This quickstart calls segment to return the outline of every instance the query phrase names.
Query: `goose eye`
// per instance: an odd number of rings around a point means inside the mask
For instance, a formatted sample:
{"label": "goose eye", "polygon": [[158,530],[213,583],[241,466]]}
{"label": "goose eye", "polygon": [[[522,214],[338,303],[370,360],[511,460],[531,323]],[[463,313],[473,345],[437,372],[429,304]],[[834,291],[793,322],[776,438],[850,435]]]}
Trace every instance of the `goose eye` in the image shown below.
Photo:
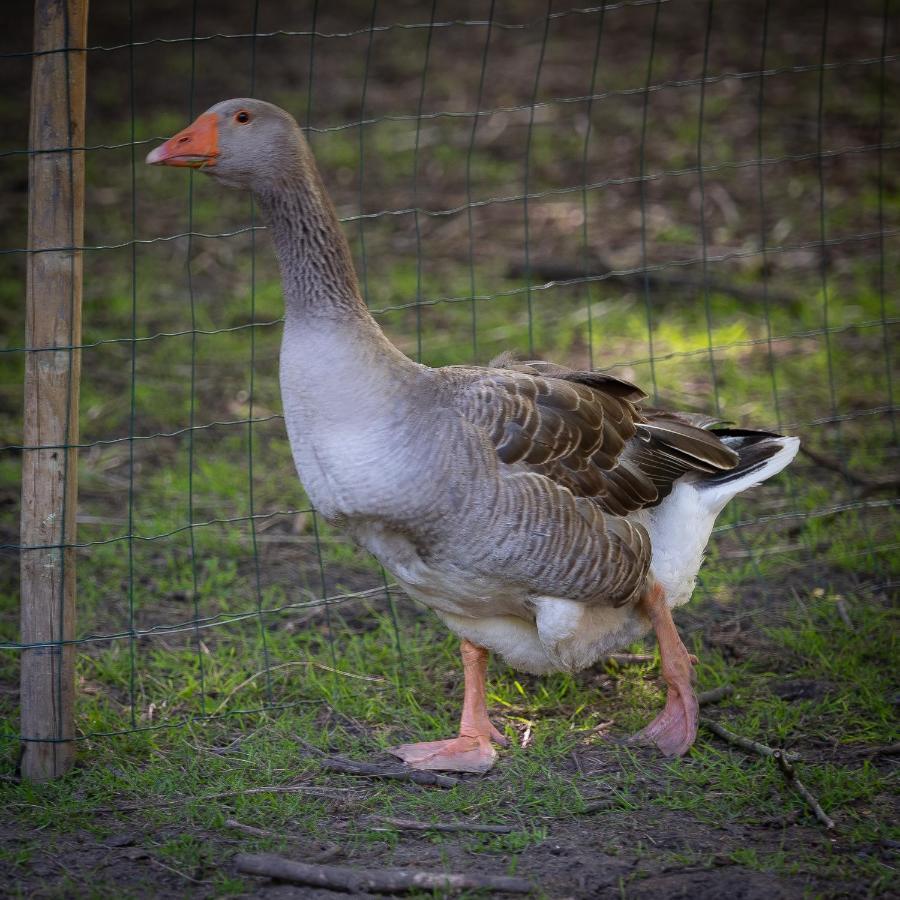
{"label": "goose eye", "polygon": [[249,122],[251,118],[250,114],[247,111],[241,110],[234,117],[235,121],[240,124],[245,124]]}

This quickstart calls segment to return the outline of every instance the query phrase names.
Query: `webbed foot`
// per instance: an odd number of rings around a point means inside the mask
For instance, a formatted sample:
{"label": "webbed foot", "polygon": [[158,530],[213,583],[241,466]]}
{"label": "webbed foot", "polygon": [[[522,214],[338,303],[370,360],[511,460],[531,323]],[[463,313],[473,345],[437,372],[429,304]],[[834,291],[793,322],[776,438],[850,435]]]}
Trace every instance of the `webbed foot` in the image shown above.
{"label": "webbed foot", "polygon": [[464,639],[460,645],[465,677],[465,692],[459,737],[445,740],[401,745],[388,751],[412,767],[420,769],[482,773],[490,769],[497,757],[491,741],[505,747],[509,743],[505,736],[489,721],[485,700],[485,681],[488,652]]}
{"label": "webbed foot", "polygon": [[694,676],[693,667],[697,662],[696,657],[688,653],[678,634],[661,588],[654,586],[643,602],[657,635],[659,641],[662,674],[667,684],[667,696],[665,708],[650,724],[632,737],[634,741],[654,743],[666,756],[677,756],[686,754],[695,741],[699,723],[699,706],[693,686]]}
{"label": "webbed foot", "polygon": [[452,739],[401,745],[388,751],[413,768],[429,770],[485,773],[493,766],[497,756],[489,738],[482,735],[471,737],[462,735]]}

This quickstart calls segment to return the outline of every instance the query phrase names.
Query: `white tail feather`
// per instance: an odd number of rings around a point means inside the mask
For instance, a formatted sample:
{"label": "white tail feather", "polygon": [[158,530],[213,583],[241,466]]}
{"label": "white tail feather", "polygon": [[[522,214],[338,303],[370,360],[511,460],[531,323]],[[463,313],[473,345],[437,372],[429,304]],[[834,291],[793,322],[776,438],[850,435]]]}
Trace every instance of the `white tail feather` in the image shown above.
{"label": "white tail feather", "polygon": [[723,509],[726,504],[738,494],[759,484],[782,471],[794,458],[799,450],[800,442],[797,437],[778,437],[767,439],[764,443],[775,443],[781,445],[780,449],[759,467],[754,469],[743,476],[717,483],[704,483],[700,481],[697,486],[704,501],[716,515]]}
{"label": "white tail feather", "polygon": [[693,592],[698,572],[717,516],[734,496],[777,474],[789,464],[799,450],[799,439],[792,437],[778,437],[765,440],[779,443],[781,449],[745,475],[719,482],[705,482],[699,479],[683,478],[676,482],[671,494],[655,508],[641,511],[635,518],[647,527],[651,539],[652,551],[651,572],[665,591],[668,605],[677,606],[687,602]]}

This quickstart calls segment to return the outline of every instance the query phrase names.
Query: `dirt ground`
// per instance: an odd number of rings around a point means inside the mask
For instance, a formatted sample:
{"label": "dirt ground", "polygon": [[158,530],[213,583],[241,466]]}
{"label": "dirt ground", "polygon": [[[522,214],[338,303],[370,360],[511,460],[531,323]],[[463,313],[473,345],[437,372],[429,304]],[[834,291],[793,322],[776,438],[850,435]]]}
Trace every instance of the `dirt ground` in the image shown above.
{"label": "dirt ground", "polygon": [[[564,754],[550,755],[537,781],[575,780],[588,803],[581,811],[549,815],[543,807],[533,816],[521,804],[513,761],[503,756],[489,775],[463,777],[463,808],[477,809],[480,793],[501,785],[503,821],[532,835],[524,845],[486,847],[480,835],[427,833],[380,827],[375,820],[423,792],[441,792],[441,788],[398,783],[384,795],[381,780],[331,774],[315,783],[343,793],[329,801],[316,831],[289,823],[247,836],[243,831],[197,826],[195,812],[185,818],[179,805],[192,799],[110,794],[91,814],[90,828],[42,826],[43,837],[9,819],[0,826],[0,843],[7,850],[0,862],[0,876],[10,897],[109,896],[113,885],[126,897],[213,897],[222,893],[269,898],[331,898],[335,892],[242,875],[235,868],[235,853],[257,851],[258,834],[278,838],[277,854],[297,861],[369,869],[404,867],[490,876],[514,874],[532,881],[535,895],[550,898],[733,898],[763,900],[772,898],[898,896],[888,884],[861,879],[859,866],[867,860],[891,870],[896,864],[900,843],[889,829],[876,838],[862,841],[847,817],[849,811],[890,822],[900,811],[895,796],[852,800],[829,810],[839,824],[835,832],[825,829],[782,781],[757,792],[755,813],[736,794],[731,808],[726,778],[700,786],[711,767],[705,750],[674,765],[652,749],[628,746],[626,733],[616,724],[600,740],[589,734]],[[798,660],[761,637],[757,625],[767,597],[748,588],[738,617],[709,603],[680,619],[685,633],[701,637],[700,656],[719,653],[736,667],[750,658],[766,675],[769,694],[798,709],[836,694],[840,686],[824,678],[797,677]],[[823,767],[876,770],[886,783],[896,777],[897,747],[850,747],[834,737],[797,736],[807,772]],[[667,808],[680,779],[696,778],[711,811]],[[177,867],[163,849],[184,840],[202,848],[193,868]],[[578,677],[598,686],[597,705],[616,695],[615,683],[599,668]],[[224,753],[239,752],[246,729],[219,734],[215,740]],[[222,822],[240,815],[231,797],[215,795],[208,806],[218,811]],[[866,597],[867,586],[836,574],[845,596]],[[298,770],[316,761],[301,745],[295,758]],[[734,765],[753,765],[755,756],[732,749]],[[703,713],[715,718],[721,709],[737,709],[728,698]],[[478,822],[481,817],[455,813],[446,820]],[[369,761],[389,767],[390,757],[377,754]],[[27,864],[16,858],[16,847],[28,848]],[[350,721],[365,742],[369,727]],[[291,778],[288,770],[286,784],[308,784],[307,777]],[[345,716],[324,710],[323,723]],[[886,597],[868,596],[866,603],[885,603]],[[738,668],[733,683],[744,689]],[[763,860],[779,860],[768,870]],[[712,739],[702,733],[700,747]]]}
{"label": "dirt ground", "polygon": [[[729,852],[735,848],[750,848],[762,852],[841,854],[840,841],[824,838],[815,827],[804,827],[792,822],[773,822],[755,827],[710,827],[687,821],[680,815],[638,809],[629,814],[596,814],[578,821],[549,824],[547,840],[531,848],[518,874],[534,879],[543,895],[553,898],[629,897],[638,900],[663,897],[756,900],[817,896],[860,896],[860,885],[851,882],[823,883],[805,876],[791,877],[762,872],[733,863]],[[53,841],[53,851],[32,861],[28,879],[8,870],[4,878],[10,896],[66,896],[66,883],[74,896],[76,884],[120,885],[125,896],[216,896],[204,880],[212,870],[224,868],[216,858],[192,872],[173,872],[154,857],[153,844],[181,835],[177,822],[161,828],[122,828],[103,844],[87,833],[70,833]],[[508,874],[504,855],[488,861],[480,854],[476,865],[462,843],[447,839],[436,845],[427,837],[404,832],[388,860],[382,850],[349,854],[340,850],[342,821],[337,818],[321,841],[291,840],[282,855],[300,861],[367,868],[402,867],[495,875]],[[273,898],[335,898],[335,891],[295,886],[261,879],[249,880],[246,896]],[[653,862],[653,847],[674,851],[681,849],[704,853],[704,862],[692,865]],[[4,844],[12,848],[27,837],[4,825],[0,831]],[[603,760],[584,756],[580,763],[591,773],[602,770]],[[233,852],[240,839],[227,843],[217,840],[222,855]],[[875,847],[868,852],[881,856],[887,849]],[[637,845],[644,849],[639,856],[633,852]],[[211,836],[191,832],[198,839]]]}

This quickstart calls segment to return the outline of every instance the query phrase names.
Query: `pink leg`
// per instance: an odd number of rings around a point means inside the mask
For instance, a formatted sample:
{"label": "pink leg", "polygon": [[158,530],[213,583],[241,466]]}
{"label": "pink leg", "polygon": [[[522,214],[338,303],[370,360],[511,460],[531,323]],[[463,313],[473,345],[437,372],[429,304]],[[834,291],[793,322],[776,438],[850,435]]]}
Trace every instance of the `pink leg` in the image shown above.
{"label": "pink leg", "polygon": [[491,741],[507,747],[508,741],[492,724],[488,718],[485,699],[485,680],[488,656],[488,651],[464,639],[461,644],[465,683],[464,700],[458,737],[447,740],[402,745],[389,751],[412,767],[420,769],[483,773],[489,770],[497,757]]}
{"label": "pink leg", "polygon": [[656,584],[641,602],[652,623],[659,643],[662,675],[668,686],[665,709],[655,720],[634,736],[635,740],[653,743],[667,756],[685,755],[694,742],[698,730],[699,707],[693,687],[694,675],[693,666],[697,661],[695,657],[688,653],[677,632],[662,589]]}

